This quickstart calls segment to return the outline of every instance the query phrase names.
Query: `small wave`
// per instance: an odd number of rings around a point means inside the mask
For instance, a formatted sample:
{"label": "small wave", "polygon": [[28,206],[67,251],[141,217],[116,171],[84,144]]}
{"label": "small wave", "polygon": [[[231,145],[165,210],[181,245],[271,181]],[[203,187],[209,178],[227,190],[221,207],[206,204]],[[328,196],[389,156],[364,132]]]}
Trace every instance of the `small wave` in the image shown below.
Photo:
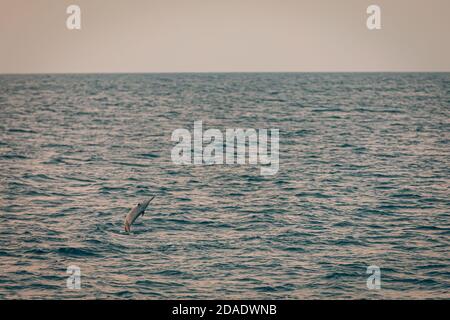
{"label": "small wave", "polygon": [[15,133],[37,133],[36,131],[24,129],[16,128],[12,128],[8,130],[8,132]]}
{"label": "small wave", "polygon": [[185,286],[181,283],[171,282],[162,282],[151,280],[139,280],[134,283],[139,286],[150,287],[181,287]]}
{"label": "small wave", "polygon": [[97,256],[98,254],[90,250],[85,249],[83,248],[63,247],[58,249],[57,248],[57,253],[64,256],[73,256],[84,257]]}
{"label": "small wave", "polygon": [[150,167],[150,164],[133,163],[125,162],[112,162],[113,164],[118,165],[124,166],[137,167]]}
{"label": "small wave", "polygon": [[45,174],[39,174],[25,173],[23,176],[23,178],[27,179],[36,180],[56,180]]}
{"label": "small wave", "polygon": [[12,153],[5,153],[7,154],[0,155],[0,159],[28,159],[30,158],[22,154]]}
{"label": "small wave", "polygon": [[137,155],[140,157],[152,159],[155,158],[159,158],[160,156],[158,154],[152,153],[141,153]]}
{"label": "small wave", "polygon": [[128,188],[120,187],[110,187],[104,186],[100,188],[99,192],[103,194],[107,194],[111,192],[120,191],[126,191],[127,189]]}
{"label": "small wave", "polygon": [[183,272],[178,270],[165,270],[155,273],[161,275],[166,276],[182,276],[186,274],[186,273]]}

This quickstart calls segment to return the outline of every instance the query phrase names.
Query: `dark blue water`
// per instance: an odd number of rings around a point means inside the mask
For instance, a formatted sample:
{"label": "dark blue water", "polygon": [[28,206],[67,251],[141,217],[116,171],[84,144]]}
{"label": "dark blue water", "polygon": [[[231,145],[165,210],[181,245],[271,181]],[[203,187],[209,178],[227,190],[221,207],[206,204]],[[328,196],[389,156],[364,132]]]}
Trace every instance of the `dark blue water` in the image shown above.
{"label": "dark blue water", "polygon": [[[0,298],[150,298],[450,298],[450,74],[198,74],[124,75],[60,75],[0,76]],[[171,162],[171,132],[178,128],[191,129],[196,120],[202,120],[204,128],[280,128],[280,169],[276,176],[261,176],[259,167],[246,165],[178,166]],[[129,235],[123,231],[123,218],[133,205],[153,194],[157,195],[146,215],[138,219]],[[370,264],[381,267],[381,290],[368,290],[366,269]],[[79,265],[82,274],[80,291],[66,288],[68,265]]]}

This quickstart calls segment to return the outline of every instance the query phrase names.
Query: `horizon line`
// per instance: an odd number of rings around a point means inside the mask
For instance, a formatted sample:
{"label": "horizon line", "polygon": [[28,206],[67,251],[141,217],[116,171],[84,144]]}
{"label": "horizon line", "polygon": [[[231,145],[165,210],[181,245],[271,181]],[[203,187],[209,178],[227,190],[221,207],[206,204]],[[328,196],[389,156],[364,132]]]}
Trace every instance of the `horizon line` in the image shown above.
{"label": "horizon line", "polygon": [[272,74],[276,73],[280,74],[284,74],[288,73],[297,74],[304,73],[302,74],[325,73],[337,73],[346,74],[357,73],[361,74],[366,73],[374,73],[372,74],[381,73],[450,73],[450,69],[448,70],[424,70],[392,71],[393,70],[383,71],[154,71],[132,72],[134,71],[126,72],[26,72],[8,73],[4,73],[0,72],[0,76],[11,75],[102,75],[125,74]]}

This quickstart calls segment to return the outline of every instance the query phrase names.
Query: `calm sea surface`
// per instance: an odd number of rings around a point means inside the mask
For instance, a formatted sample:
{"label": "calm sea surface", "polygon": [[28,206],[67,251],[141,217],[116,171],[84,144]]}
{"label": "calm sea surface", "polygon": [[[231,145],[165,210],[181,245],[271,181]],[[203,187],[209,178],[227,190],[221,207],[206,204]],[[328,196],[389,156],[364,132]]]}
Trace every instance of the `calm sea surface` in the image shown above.
{"label": "calm sea surface", "polygon": [[[182,74],[58,75],[0,76],[0,298],[116,298],[150,299],[181,298],[450,298],[450,74]],[[276,176],[260,176],[260,166],[241,165],[179,166],[171,162],[171,132],[179,127],[192,130],[194,121],[202,120],[204,129],[249,128],[280,128],[280,169]],[[145,215],[136,221],[130,235],[123,232],[123,219],[131,207],[154,194],[158,195]],[[381,290],[368,290],[366,268],[372,264],[381,267]],[[81,290],[66,289],[67,268],[70,264],[81,268]]]}

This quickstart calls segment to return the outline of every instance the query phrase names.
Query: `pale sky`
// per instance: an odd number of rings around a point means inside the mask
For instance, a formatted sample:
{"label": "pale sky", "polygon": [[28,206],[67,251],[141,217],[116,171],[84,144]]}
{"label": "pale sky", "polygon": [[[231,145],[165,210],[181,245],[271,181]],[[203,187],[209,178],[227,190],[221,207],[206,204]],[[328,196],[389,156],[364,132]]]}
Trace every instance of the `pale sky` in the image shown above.
{"label": "pale sky", "polygon": [[[0,73],[64,73],[129,72],[273,72],[279,71],[298,72],[381,71],[450,71],[450,0],[182,0],[0,0]],[[382,30],[371,31],[366,28],[367,7],[374,3],[381,7]],[[66,7],[74,3],[81,7],[81,30],[67,30],[66,25]]]}

